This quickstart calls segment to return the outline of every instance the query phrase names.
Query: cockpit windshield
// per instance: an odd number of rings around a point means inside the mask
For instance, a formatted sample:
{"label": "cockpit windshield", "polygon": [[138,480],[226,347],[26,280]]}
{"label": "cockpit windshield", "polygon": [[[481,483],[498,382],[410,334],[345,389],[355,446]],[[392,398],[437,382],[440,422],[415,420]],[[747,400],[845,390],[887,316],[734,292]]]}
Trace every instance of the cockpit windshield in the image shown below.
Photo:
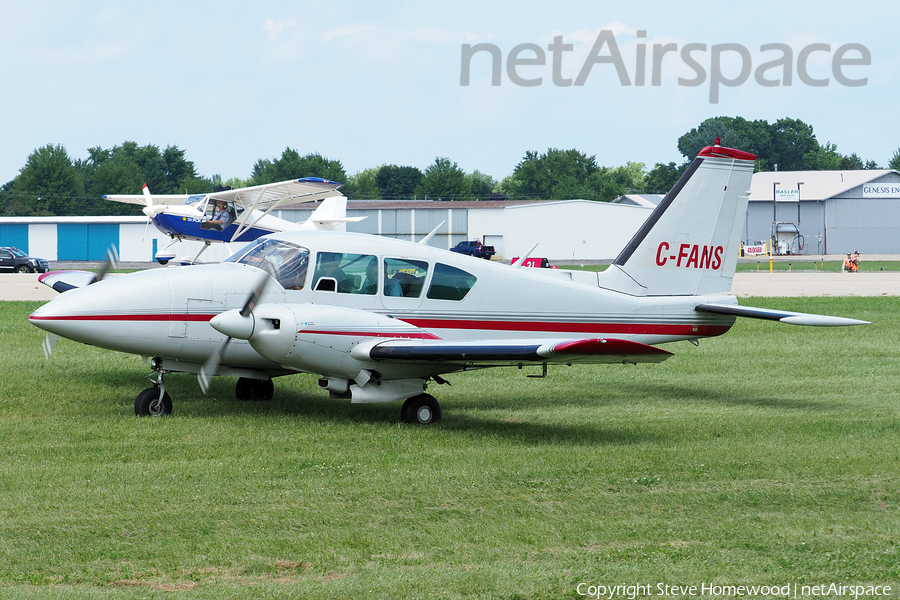
{"label": "cockpit windshield", "polygon": [[300,290],[304,287],[307,274],[310,253],[308,249],[293,243],[277,240],[266,239],[253,242],[228,258],[223,262],[233,262],[249,265],[266,270],[286,289]]}

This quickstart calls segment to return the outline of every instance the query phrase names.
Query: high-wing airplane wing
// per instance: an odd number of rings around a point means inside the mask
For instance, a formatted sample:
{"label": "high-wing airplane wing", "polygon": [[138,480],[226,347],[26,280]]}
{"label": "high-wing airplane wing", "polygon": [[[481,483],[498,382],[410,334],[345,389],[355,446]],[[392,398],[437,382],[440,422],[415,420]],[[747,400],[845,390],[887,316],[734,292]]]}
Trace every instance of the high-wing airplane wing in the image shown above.
{"label": "high-wing airplane wing", "polygon": [[318,200],[340,194],[336,189],[343,184],[316,177],[308,177],[280,182],[203,194],[150,194],[145,184],[143,194],[116,194],[104,195],[103,199],[124,203],[146,206],[151,205],[170,205],[179,204],[193,198],[197,199],[206,198],[234,203],[245,209],[264,207],[268,211],[286,203],[295,203]]}
{"label": "high-wing airplane wing", "polygon": [[608,338],[589,338],[585,339],[533,340],[484,340],[470,341],[427,339],[395,339],[370,343],[357,348],[351,353],[357,357],[363,356],[377,362],[398,362],[416,364],[438,363],[480,366],[529,363],[567,364],[580,363],[606,364],[625,363],[659,363],[670,357],[672,353],[661,348],[627,340]]}
{"label": "high-wing airplane wing", "polygon": [[[236,239],[246,230],[257,224],[261,218],[284,204],[291,203],[309,202],[340,195],[337,188],[344,184],[316,177],[309,177],[299,179],[230,190],[208,194],[211,200],[230,202],[243,207],[242,217],[237,220],[237,229],[231,239]],[[261,209],[261,213],[251,222],[251,216],[256,209]]]}

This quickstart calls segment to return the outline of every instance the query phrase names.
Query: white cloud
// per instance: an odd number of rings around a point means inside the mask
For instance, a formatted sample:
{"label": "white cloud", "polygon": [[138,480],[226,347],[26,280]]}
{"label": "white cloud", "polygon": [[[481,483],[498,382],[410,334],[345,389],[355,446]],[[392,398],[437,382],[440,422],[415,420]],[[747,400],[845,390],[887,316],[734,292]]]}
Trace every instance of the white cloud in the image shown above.
{"label": "white cloud", "polygon": [[325,32],[321,34],[321,38],[326,42],[350,36],[355,36],[361,33],[375,31],[375,27],[364,25],[346,25]]}
{"label": "white cloud", "polygon": [[296,19],[282,19],[274,22],[272,19],[267,19],[262,28],[267,31],[269,39],[273,41],[277,41],[281,35],[281,34],[297,25]]}

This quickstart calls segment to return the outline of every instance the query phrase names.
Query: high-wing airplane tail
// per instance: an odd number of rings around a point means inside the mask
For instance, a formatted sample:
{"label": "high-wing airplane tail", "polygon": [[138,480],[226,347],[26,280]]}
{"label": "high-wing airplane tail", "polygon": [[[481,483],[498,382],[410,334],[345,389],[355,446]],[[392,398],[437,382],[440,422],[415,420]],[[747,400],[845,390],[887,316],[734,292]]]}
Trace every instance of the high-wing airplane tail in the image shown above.
{"label": "high-wing airplane tail", "polygon": [[347,198],[341,195],[329,197],[324,199],[307,220],[300,225],[301,229],[327,230],[330,231],[345,231],[347,222],[358,222],[366,217],[346,217],[346,208]]}
{"label": "high-wing airplane tail", "polygon": [[601,287],[639,296],[684,295],[706,294],[730,291],[739,252],[740,234],[745,216],[751,178],[756,158],[754,154],[719,146],[717,138],[716,145],[704,148],[607,270],[601,274]]}

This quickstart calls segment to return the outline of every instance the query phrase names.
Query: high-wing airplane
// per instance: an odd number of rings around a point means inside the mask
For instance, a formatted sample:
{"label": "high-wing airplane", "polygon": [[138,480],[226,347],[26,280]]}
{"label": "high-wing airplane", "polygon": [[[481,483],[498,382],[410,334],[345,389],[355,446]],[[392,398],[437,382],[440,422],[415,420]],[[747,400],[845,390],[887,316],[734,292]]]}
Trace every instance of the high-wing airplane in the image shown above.
{"label": "high-wing airplane", "polygon": [[[343,230],[346,223],[360,220],[364,217],[346,218],[346,198],[336,190],[343,184],[320,178],[306,178],[210,193],[189,195],[152,195],[145,183],[141,195],[104,195],[106,200],[144,206],[142,211],[158,230],[172,238],[173,243],[184,240],[198,240],[206,243],[191,262],[195,262],[211,242],[248,242],[267,234],[294,229],[310,229]],[[300,225],[275,217],[269,213],[287,204],[324,200],[307,222]],[[170,245],[158,252],[155,258],[163,265],[176,255],[168,251]]]}
{"label": "high-wing airplane", "polygon": [[151,357],[154,385],[137,395],[134,411],[140,415],[171,413],[172,401],[164,386],[164,375],[174,372],[198,373],[204,390],[211,375],[237,376],[236,396],[247,399],[269,399],[273,394],[272,378],[297,373],[318,373],[320,386],[334,397],[357,403],[403,401],[401,421],[422,424],[440,421],[441,405],[426,391],[431,382],[442,384],[448,374],[499,366],[538,366],[546,373],[548,365],[661,362],[672,354],[657,345],[725,334],[739,316],[776,320],[790,324],[828,326],[864,324],[854,319],[739,306],[731,291],[755,155],[719,146],[705,147],[607,270],[602,273],[524,268],[479,260],[420,244],[362,234],[309,231],[287,231],[262,237],[222,263],[145,271],[107,279],[64,293],[29,315],[30,323],[59,336],[113,350]]}

